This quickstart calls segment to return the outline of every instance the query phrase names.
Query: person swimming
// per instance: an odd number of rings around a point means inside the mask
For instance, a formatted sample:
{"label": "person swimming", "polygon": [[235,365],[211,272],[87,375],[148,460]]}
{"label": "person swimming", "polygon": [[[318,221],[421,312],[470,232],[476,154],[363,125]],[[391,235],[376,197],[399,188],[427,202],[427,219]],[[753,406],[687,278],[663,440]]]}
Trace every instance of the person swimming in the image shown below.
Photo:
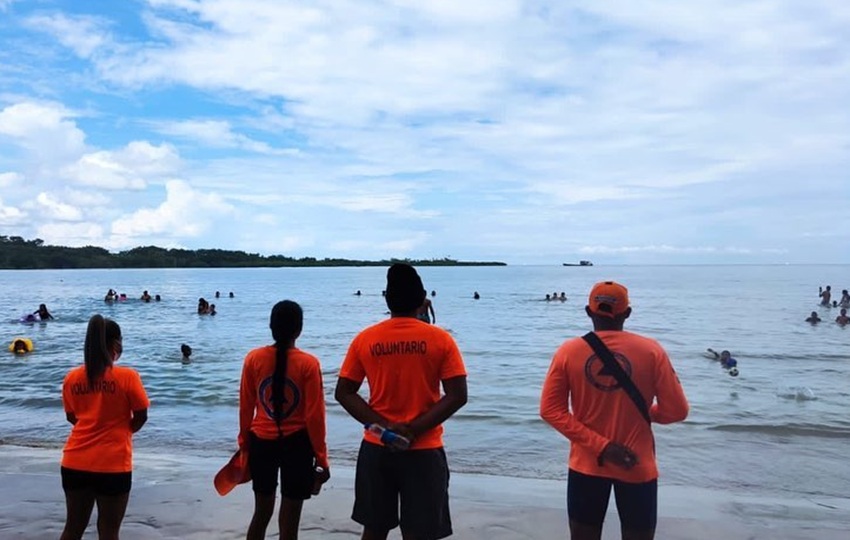
{"label": "person swimming", "polygon": [[213,316],[217,314],[216,307],[216,305],[214,304],[210,304],[208,312],[209,315]]}
{"label": "person swimming", "polygon": [[737,360],[731,356],[731,354],[728,350],[724,350],[719,354],[711,348],[708,348],[707,351],[713,355],[713,360],[720,362],[721,366],[725,369],[730,369],[737,366]]}
{"label": "person swimming", "polygon": [[200,315],[208,314],[210,310],[210,306],[208,302],[202,297],[198,301],[197,313]]}
{"label": "person swimming", "polygon": [[475,290],[473,297],[473,298],[477,300],[480,299],[480,294],[476,291]]}
{"label": "person swimming", "polygon": [[15,354],[25,354],[31,352],[31,346],[27,344],[27,342],[22,339],[16,339],[12,344],[11,351]]}
{"label": "person swimming", "polygon": [[234,298],[234,296],[235,296],[233,292],[231,292],[233,291],[229,292],[229,298]]}
{"label": "person swimming", "polygon": [[182,354],[182,363],[186,364],[191,362],[192,350],[190,346],[184,343],[180,345],[180,350]]}
{"label": "person swimming", "polygon": [[41,303],[39,307],[32,315],[38,315],[41,321],[53,320],[54,318],[49,312],[45,304]]}
{"label": "person swimming", "polygon": [[842,326],[844,326],[850,323],[850,317],[847,316],[847,308],[842,308],[838,317],[836,317],[835,322]]}
{"label": "person swimming", "polygon": [[813,311],[812,310],[811,315],[804,321],[812,324],[816,324],[822,321],[822,320],[818,315],[817,311]]}
{"label": "person swimming", "polygon": [[841,298],[838,302],[837,307],[846,308],[850,308],[850,294],[847,289],[842,290],[842,294]]}
{"label": "person swimming", "polygon": [[150,302],[152,298],[150,294],[149,294],[147,290],[144,290],[141,297],[139,298],[144,302]]}
{"label": "person swimming", "polygon": [[110,288],[104,298],[105,303],[106,302],[113,302],[117,300],[118,299],[118,295],[114,290]]}
{"label": "person swimming", "polygon": [[825,289],[819,286],[819,296],[821,299],[820,305],[828,307],[831,306],[831,286],[827,285]]}
{"label": "person swimming", "polygon": [[565,292],[561,291],[560,296],[557,298],[562,302],[566,301],[567,299]]}

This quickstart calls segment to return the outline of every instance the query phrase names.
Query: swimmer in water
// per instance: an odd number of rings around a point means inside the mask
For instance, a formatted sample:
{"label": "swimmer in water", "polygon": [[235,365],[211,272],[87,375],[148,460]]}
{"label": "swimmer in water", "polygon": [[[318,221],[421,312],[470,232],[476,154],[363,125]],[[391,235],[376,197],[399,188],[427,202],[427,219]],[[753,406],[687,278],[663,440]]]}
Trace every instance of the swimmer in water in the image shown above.
{"label": "swimmer in water", "polygon": [[181,344],[180,348],[182,355],[182,363],[186,364],[191,363],[191,358],[192,350],[190,346],[186,344]]}
{"label": "swimmer in water", "polygon": [[473,297],[473,298],[477,300],[480,299],[480,296],[478,292],[476,291],[475,290]]}
{"label": "swimmer in water", "polygon": [[841,298],[838,302],[837,307],[846,308],[850,308],[850,294],[847,289],[842,290],[842,294]]}
{"label": "swimmer in water", "polygon": [[816,324],[822,321],[821,319],[815,311],[811,311],[811,315],[804,321],[812,324]]}
{"label": "swimmer in water", "polygon": [[40,304],[38,310],[32,313],[39,316],[41,321],[53,320],[54,318],[49,312],[45,304]]}
{"label": "swimmer in water", "polygon": [[422,304],[416,313],[416,318],[424,322],[429,323],[436,323],[436,318],[434,309],[431,300],[427,298],[425,298]]}
{"label": "swimmer in water", "polygon": [[850,317],[847,316],[847,308],[842,308],[838,317],[836,317],[835,322],[842,326],[844,326],[850,323]]}
{"label": "swimmer in water", "polygon": [[831,301],[831,286],[827,285],[825,289],[819,286],[819,296],[821,300],[820,304],[824,306],[829,307],[831,304],[830,299]]}
{"label": "swimmer in water", "polygon": [[714,355],[714,360],[720,362],[722,368],[727,369],[735,368],[737,365],[737,360],[731,356],[731,354],[728,350],[724,350],[719,354],[711,348],[708,348],[707,351]]}
{"label": "swimmer in water", "polygon": [[26,342],[20,339],[13,341],[12,353],[17,354],[25,354],[30,352]]}

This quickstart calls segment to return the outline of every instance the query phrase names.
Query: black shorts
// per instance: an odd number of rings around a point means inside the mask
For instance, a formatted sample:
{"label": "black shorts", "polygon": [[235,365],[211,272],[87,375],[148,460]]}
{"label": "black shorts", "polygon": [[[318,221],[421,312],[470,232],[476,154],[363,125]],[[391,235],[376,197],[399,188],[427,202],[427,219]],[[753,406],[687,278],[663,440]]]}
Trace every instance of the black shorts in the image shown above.
{"label": "black shorts", "polygon": [[[452,535],[448,496],[449,472],[445,451],[441,448],[417,450],[393,451],[379,445],[363,441],[358,456],[355,485],[355,501],[352,519],[368,528],[380,531],[390,530],[401,524],[402,531],[423,540],[436,540]],[[399,499],[401,508],[401,515],[399,520]]]}
{"label": "black shorts", "polygon": [[280,475],[281,491],[282,496],[291,499],[305,500],[310,499],[315,477],[315,455],[307,431],[303,430],[278,439],[268,440],[257,437],[254,433],[250,433],[250,443],[248,455],[248,463],[252,479],[253,491],[260,494],[269,495],[274,494],[278,483],[278,474]]}
{"label": "black shorts", "polygon": [[63,490],[67,492],[72,491],[92,491],[95,495],[102,496],[116,496],[126,494],[130,492],[132,483],[132,472],[116,473],[108,473],[84,471],[60,467]]}
{"label": "black shorts", "polygon": [[570,469],[568,476],[567,503],[569,519],[590,526],[602,527],[609,501],[612,485],[614,490],[617,508],[622,528],[631,531],[646,531],[655,529],[657,521],[657,479],[642,483],[629,483],[602,477],[586,475]]}

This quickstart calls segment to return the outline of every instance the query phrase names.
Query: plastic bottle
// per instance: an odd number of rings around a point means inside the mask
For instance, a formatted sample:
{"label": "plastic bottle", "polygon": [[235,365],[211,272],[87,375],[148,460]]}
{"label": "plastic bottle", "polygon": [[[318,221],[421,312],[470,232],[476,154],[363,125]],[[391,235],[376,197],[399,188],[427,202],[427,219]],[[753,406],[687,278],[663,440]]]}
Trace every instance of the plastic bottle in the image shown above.
{"label": "plastic bottle", "polygon": [[378,424],[372,423],[374,424],[365,424],[364,426],[367,431],[380,438],[381,442],[386,446],[401,450],[407,449],[410,444],[410,440],[405,437]]}

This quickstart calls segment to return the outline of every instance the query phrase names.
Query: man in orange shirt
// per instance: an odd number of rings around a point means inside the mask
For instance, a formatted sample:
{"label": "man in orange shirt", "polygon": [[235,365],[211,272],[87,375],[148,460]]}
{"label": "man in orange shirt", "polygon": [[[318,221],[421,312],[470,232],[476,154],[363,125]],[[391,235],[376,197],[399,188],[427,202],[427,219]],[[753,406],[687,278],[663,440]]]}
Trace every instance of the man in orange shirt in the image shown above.
{"label": "man in orange shirt", "polygon": [[[452,534],[448,500],[449,471],[442,441],[442,424],[467,402],[466,370],[456,343],[445,330],[417,319],[416,315],[426,296],[421,280],[413,267],[405,264],[394,264],[387,272],[386,301],[391,313],[391,318],[365,329],[352,341],[340,371],[334,398],[355,418],[364,425],[390,430],[408,440],[410,444],[397,444],[367,430],[358,455],[355,485],[355,503],[352,518],[364,526],[362,540],[385,540],[390,530],[400,524],[404,540],[436,540]],[[364,379],[368,379],[369,399],[368,403],[357,393]],[[401,503],[401,514],[399,519],[399,498]]]}
{"label": "man in orange shirt", "polygon": [[666,352],[655,340],[622,330],[624,322],[631,314],[627,288],[619,284],[609,281],[596,284],[591,291],[586,312],[593,322],[594,332],[584,337],[567,340],[555,353],[543,387],[540,406],[541,417],[570,440],[568,487],[568,509],[570,533],[573,540],[597,540],[601,538],[602,526],[613,486],[624,540],[653,540],[657,518],[657,468],[651,422],[665,424],[685,420],[689,408],[685,395]]}

